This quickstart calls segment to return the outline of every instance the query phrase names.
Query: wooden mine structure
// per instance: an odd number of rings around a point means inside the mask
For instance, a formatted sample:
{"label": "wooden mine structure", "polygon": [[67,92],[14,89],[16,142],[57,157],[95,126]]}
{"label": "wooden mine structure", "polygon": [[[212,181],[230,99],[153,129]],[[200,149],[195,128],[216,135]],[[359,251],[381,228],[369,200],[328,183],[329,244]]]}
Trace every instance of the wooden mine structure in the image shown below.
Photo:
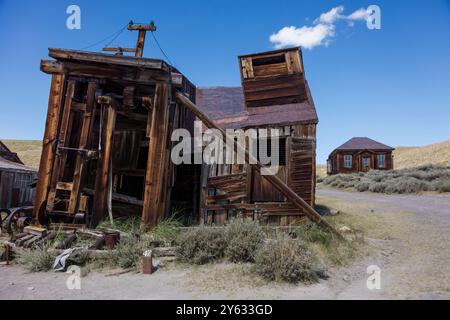
{"label": "wooden mine structure", "polygon": [[[198,223],[224,224],[230,217],[240,216],[283,225],[299,222],[306,217],[331,228],[314,210],[315,170],[315,137],[317,116],[305,77],[300,49],[295,48],[239,57],[243,88],[225,88],[240,92],[239,98],[224,97],[232,100],[222,105],[220,94],[214,98],[214,89],[198,89],[174,67],[161,60],[141,57],[146,31],[155,31],[148,25],[130,25],[128,29],[140,31],[136,50],[117,50],[115,55],[110,54],[50,48],[49,54],[54,60],[41,60],[41,70],[52,77],[34,211],[34,217],[43,225],[51,218],[66,221],[82,221],[94,226],[107,216],[140,214],[143,226],[152,227],[160,220],[182,209],[185,218]],[[169,156],[173,145],[170,138],[173,129],[184,128],[193,134],[195,118],[202,120],[207,127],[217,128],[223,137],[223,128],[281,128],[283,132],[283,164],[279,174],[272,176],[260,176],[262,165],[237,142],[233,142],[234,149],[245,151],[247,161],[252,158],[258,163],[241,165],[173,164]],[[217,108],[239,109],[237,117],[232,111],[230,117],[215,118]],[[135,57],[123,55],[124,52],[135,52]],[[196,105],[197,95],[202,97]]]}

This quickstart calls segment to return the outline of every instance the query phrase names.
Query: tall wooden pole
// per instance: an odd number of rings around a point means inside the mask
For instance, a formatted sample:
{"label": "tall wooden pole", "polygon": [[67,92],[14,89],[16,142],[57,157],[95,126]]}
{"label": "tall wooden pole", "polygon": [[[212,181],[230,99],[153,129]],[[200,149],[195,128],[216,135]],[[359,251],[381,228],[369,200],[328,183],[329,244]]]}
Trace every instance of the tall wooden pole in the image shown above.
{"label": "tall wooden pole", "polygon": [[110,160],[112,148],[112,145],[116,119],[116,110],[111,104],[103,104],[104,111],[102,125],[102,129],[100,133],[100,148],[96,174],[94,199],[94,203],[91,223],[91,227],[96,227],[101,220],[107,215],[107,205],[108,183],[110,166],[112,162]]}
{"label": "tall wooden pole", "polygon": [[[92,131],[94,114],[96,102],[95,99],[95,92],[98,86],[97,82],[89,82],[87,92],[86,109],[83,115],[82,125],[79,145],[79,149],[87,150],[88,146],[89,139]],[[84,168],[87,156],[87,152],[79,152],[76,157],[76,161],[74,173],[73,186],[71,192],[68,210],[69,213],[76,213],[78,206],[79,196],[79,192],[80,188],[85,172]]]}
{"label": "tall wooden pole", "polygon": [[58,127],[60,108],[62,102],[64,87],[64,82],[65,78],[64,75],[58,74],[53,74],[52,77],[49,98],[45,129],[43,140],[43,147],[40,161],[37,186],[35,199],[35,203],[33,211],[33,216],[37,224],[39,209],[45,201],[48,193],[51,173],[52,172],[55,150],[54,146],[57,138]]}
{"label": "tall wooden pole", "polygon": [[149,148],[148,153],[146,174],[145,179],[144,202],[141,220],[141,223],[144,228],[150,228],[156,225],[158,214],[161,210],[166,210],[161,206],[162,198],[163,181],[164,170],[166,166],[166,150],[168,131],[169,114],[168,95],[168,85],[164,83],[157,85],[152,111],[151,122],[149,126]]}
{"label": "tall wooden pole", "polygon": [[145,41],[146,31],[144,30],[139,30],[138,35],[135,54],[136,57],[142,57],[143,53],[144,45]]}

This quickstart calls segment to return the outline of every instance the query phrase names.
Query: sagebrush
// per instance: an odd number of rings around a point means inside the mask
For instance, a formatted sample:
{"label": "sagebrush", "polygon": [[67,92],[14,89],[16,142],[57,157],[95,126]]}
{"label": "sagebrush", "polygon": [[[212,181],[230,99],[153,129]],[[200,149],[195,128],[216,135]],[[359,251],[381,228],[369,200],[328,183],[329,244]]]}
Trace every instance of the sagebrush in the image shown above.
{"label": "sagebrush", "polygon": [[257,221],[238,219],[234,219],[226,226],[226,234],[227,246],[225,254],[231,262],[252,262],[256,251],[264,241],[265,237],[265,233]]}
{"label": "sagebrush", "polygon": [[178,246],[176,253],[178,258],[183,261],[196,264],[203,264],[221,259],[224,255],[227,244],[225,233],[223,228],[216,228],[201,226],[200,227],[191,229],[180,234],[177,240]]}
{"label": "sagebrush", "polygon": [[427,191],[444,192],[450,192],[450,167],[428,165],[421,167],[387,171],[377,170],[372,170],[367,173],[339,174],[329,176],[320,180],[322,183],[332,187],[344,189],[353,189],[361,192],[368,191],[377,193],[396,194],[402,194],[415,193]]}
{"label": "sagebrush", "polygon": [[257,274],[270,281],[284,281],[294,283],[300,282],[309,283],[315,282],[326,276],[325,268],[321,265],[313,252],[305,242],[281,236],[273,240],[269,240],[256,252],[254,269]]}
{"label": "sagebrush", "polygon": [[27,249],[21,248],[17,251],[15,256],[16,260],[15,261],[19,264],[23,266],[27,271],[34,272],[47,271],[51,269],[56,256],[48,252],[47,247],[39,247],[32,249]]}

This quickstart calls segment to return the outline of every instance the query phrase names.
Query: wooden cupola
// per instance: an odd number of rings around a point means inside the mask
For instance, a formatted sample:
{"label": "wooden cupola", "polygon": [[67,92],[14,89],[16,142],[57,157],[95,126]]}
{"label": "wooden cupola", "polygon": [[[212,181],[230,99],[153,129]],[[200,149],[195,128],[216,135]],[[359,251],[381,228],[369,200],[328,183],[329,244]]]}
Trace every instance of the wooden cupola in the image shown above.
{"label": "wooden cupola", "polygon": [[306,86],[302,58],[300,49],[299,47],[239,56],[239,60],[241,75],[241,79],[247,108],[275,105],[279,105],[300,103],[307,100]]}

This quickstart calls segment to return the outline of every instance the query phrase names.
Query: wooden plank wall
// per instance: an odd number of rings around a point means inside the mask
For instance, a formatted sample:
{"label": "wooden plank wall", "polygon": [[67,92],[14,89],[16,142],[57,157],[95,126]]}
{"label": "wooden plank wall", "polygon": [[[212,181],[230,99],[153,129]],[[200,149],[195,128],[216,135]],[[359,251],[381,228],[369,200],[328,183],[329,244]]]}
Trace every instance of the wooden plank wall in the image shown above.
{"label": "wooden plank wall", "polygon": [[0,208],[8,208],[20,206],[33,203],[35,195],[35,188],[31,188],[29,184],[33,183],[37,176],[37,173],[33,172],[11,171],[0,171]]}
{"label": "wooden plank wall", "polygon": [[[240,171],[234,172],[231,165],[203,165],[202,176],[206,173],[208,177],[206,181],[202,180],[202,195],[201,199],[202,207],[200,219],[200,223],[222,225],[230,218],[236,216],[258,220],[263,223],[278,225],[289,225],[305,221],[305,214],[284,199],[274,202],[270,196],[270,190],[257,194],[260,196],[264,195],[268,198],[253,199],[254,190],[261,190],[264,186],[264,179],[260,176],[255,179],[255,173],[249,170],[249,166],[244,165]],[[281,168],[281,174],[284,175],[289,186],[311,205],[315,203],[315,124],[310,125],[302,125],[289,127],[285,132],[290,132],[287,142],[287,166]]]}

